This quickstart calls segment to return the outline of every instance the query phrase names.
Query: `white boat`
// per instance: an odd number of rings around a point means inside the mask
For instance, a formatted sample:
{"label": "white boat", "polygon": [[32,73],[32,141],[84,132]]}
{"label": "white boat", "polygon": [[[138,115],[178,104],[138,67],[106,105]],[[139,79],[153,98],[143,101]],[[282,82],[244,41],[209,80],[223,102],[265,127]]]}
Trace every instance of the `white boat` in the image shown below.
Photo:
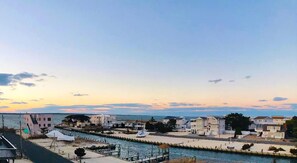
{"label": "white boat", "polygon": [[143,138],[147,136],[148,134],[145,130],[141,130],[137,132],[136,137],[139,138]]}

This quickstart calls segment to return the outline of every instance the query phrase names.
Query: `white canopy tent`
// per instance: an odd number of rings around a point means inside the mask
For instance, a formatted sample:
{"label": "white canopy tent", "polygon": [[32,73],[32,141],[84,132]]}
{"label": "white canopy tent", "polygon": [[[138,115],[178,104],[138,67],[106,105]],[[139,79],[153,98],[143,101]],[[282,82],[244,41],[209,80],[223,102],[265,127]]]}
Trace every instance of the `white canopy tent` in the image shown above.
{"label": "white canopy tent", "polygon": [[68,141],[73,141],[75,140],[74,136],[71,136],[65,135],[60,132],[56,130],[54,130],[46,134],[47,137],[52,138],[57,138],[57,140]]}

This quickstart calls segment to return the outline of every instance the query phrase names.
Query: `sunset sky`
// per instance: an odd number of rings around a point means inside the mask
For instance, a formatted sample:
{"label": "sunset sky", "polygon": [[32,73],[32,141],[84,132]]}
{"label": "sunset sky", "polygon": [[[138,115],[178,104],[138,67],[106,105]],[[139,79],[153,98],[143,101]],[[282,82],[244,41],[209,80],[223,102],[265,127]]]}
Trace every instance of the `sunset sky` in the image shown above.
{"label": "sunset sky", "polygon": [[241,112],[247,115],[284,115],[291,116],[297,114],[297,0],[225,1],[187,1],[169,0],[161,1],[156,0],[144,1],[121,0],[91,1],[56,0],[46,1],[8,1],[0,1],[0,112],[60,112],[165,115],[222,115],[232,112]]}

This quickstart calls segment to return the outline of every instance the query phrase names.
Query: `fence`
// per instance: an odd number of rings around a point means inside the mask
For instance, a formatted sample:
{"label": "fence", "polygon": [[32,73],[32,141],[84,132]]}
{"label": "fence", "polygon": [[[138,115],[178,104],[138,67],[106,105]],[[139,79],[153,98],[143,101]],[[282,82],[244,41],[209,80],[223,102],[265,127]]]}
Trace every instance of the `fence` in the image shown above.
{"label": "fence", "polygon": [[20,149],[21,140],[22,142],[22,146],[23,152],[32,162],[43,163],[71,163],[71,161],[66,159],[61,156],[46,149],[31,142],[20,138],[20,136],[14,133],[5,132],[4,135],[7,139],[19,149]]}

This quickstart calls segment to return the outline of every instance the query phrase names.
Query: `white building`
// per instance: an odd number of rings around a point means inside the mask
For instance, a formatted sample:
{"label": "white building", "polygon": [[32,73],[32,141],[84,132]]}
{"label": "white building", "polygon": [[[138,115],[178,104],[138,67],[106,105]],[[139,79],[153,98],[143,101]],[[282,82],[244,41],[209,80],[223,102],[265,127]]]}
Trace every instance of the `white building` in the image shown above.
{"label": "white building", "polygon": [[281,139],[285,138],[285,129],[283,125],[279,124],[266,124],[268,125],[264,125],[263,128],[262,137],[267,138],[274,138]]}
{"label": "white building", "polygon": [[136,130],[140,130],[145,129],[145,125],[147,121],[137,120],[127,120],[125,123],[125,127],[128,128],[130,128]]}
{"label": "white building", "polygon": [[181,117],[183,116],[180,117],[169,116],[165,117],[162,121],[165,125],[166,124],[168,123],[170,119],[172,119],[176,120],[176,124],[175,129],[178,131],[186,131],[188,121],[184,118],[186,117]]}
{"label": "white building", "polygon": [[40,135],[43,133],[41,132],[46,132],[52,130],[54,126],[53,123],[53,115],[49,114],[26,114],[23,116],[24,122],[24,128],[27,128],[28,130],[30,135]]}
{"label": "white building", "polygon": [[219,135],[224,133],[225,131],[225,119],[222,117],[214,116],[210,116],[208,117],[199,117],[194,120],[191,120],[191,131],[193,134],[204,135]]}
{"label": "white building", "polygon": [[90,121],[82,121],[78,120],[78,122],[77,120],[74,126],[74,127],[79,128],[83,128],[87,126],[90,126]]}
{"label": "white building", "polygon": [[265,116],[259,116],[252,119],[252,123],[249,128],[251,129],[255,129],[255,131],[259,134],[257,135],[266,138],[276,138],[280,139],[285,137],[285,129],[284,125],[286,121],[290,119],[282,116],[271,116],[273,117]]}
{"label": "white building", "polygon": [[113,125],[116,121],[116,117],[111,115],[107,115],[101,114],[99,115],[94,115],[90,117],[90,121],[91,123],[96,125],[100,125],[105,128],[109,128],[113,126]]}
{"label": "white building", "polygon": [[273,123],[277,124],[281,124],[281,125],[286,123],[287,120],[291,120],[291,118],[282,116],[272,116],[273,122]]}

